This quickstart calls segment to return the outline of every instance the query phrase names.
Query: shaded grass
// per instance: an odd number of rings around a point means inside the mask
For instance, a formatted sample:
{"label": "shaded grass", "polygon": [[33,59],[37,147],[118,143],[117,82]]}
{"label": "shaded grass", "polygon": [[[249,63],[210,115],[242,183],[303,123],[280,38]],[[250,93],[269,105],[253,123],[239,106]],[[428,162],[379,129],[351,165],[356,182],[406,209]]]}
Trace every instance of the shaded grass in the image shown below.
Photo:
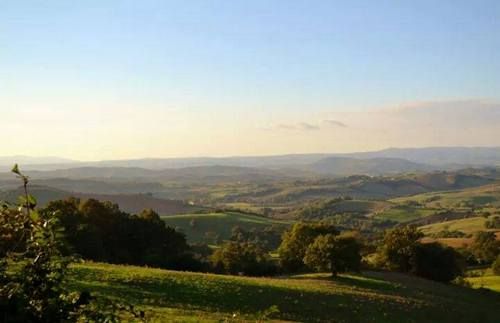
{"label": "shaded grass", "polygon": [[364,275],[344,275],[334,279],[325,274],[272,278],[255,278],[169,271],[128,266],[87,263],[72,266],[70,287],[77,290],[87,290],[111,299],[132,304],[148,312],[148,317],[154,321],[181,321],[195,317],[194,321],[211,321],[218,320],[253,321],[265,318],[263,313],[274,304],[280,311],[274,314],[273,319],[306,322],[419,322],[423,321],[444,322],[494,322],[498,311],[497,306],[500,299],[497,295],[485,295],[475,290],[435,283],[403,275],[387,273],[368,273]]}

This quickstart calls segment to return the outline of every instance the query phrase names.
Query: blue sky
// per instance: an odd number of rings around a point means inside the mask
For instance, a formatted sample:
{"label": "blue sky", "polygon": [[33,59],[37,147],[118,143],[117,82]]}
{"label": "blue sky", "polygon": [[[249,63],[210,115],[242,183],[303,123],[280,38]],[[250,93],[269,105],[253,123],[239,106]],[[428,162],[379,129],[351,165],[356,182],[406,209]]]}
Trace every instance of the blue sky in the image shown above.
{"label": "blue sky", "polygon": [[[54,154],[83,159],[120,158],[160,156],[258,154],[375,149],[393,145],[431,145],[434,139],[421,142],[412,137],[406,142],[395,140],[405,134],[398,133],[373,141],[369,122],[356,128],[326,130],[319,125],[329,119],[364,120],[375,112],[409,105],[430,106],[453,102],[468,102],[472,109],[484,103],[496,112],[500,86],[500,1],[134,1],[4,1],[0,2],[0,112],[9,114],[0,124],[5,130],[18,131],[27,124],[31,129],[17,139],[23,144],[7,146],[9,152],[40,155]],[[499,144],[477,134],[480,130],[469,133],[463,144],[486,145]],[[381,119],[378,123],[397,128],[400,124]],[[35,136],[44,142],[30,145]],[[463,143],[443,140],[442,145]]]}

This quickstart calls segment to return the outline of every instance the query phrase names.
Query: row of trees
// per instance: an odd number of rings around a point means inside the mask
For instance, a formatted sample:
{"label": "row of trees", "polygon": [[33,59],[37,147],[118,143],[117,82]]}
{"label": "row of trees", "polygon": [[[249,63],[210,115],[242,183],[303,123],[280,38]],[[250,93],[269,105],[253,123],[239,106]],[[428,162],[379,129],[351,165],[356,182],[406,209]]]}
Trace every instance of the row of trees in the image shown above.
{"label": "row of trees", "polygon": [[465,263],[463,257],[455,249],[436,243],[421,243],[420,241],[424,234],[414,226],[403,226],[387,231],[377,253],[377,257],[375,263],[377,266],[391,270],[410,273],[429,279],[446,282],[450,281],[463,273]]}
{"label": "row of trees", "polygon": [[47,206],[40,211],[42,215],[55,214],[65,229],[68,249],[64,251],[68,254],[76,253],[85,259],[121,264],[145,265],[173,269],[185,269],[196,270],[201,266],[194,258],[192,251],[187,243],[184,235],[165,225],[157,213],[151,210],[145,210],[138,215],[131,215],[121,211],[115,203],[103,202],[94,199],[82,200],[74,198],[50,202]]}
{"label": "row of trees", "polygon": [[[327,271],[335,275],[348,271],[357,271],[363,266],[369,268],[403,272],[438,281],[448,282],[463,274],[468,254],[484,263],[492,263],[498,257],[499,243],[492,233],[484,232],[477,235],[471,247],[467,250],[461,252],[438,243],[422,243],[423,234],[414,226],[402,226],[386,231],[379,243],[363,243],[360,237],[353,234],[340,234],[336,227],[328,223],[310,223],[298,222],[283,234],[281,243],[278,249],[278,259],[271,259],[268,251],[239,229],[234,230],[233,240],[226,242],[209,257],[214,270],[219,273],[251,275],[271,275],[277,273],[290,273],[312,271],[322,272]],[[370,254],[375,257],[367,257],[362,263],[362,257]]]}

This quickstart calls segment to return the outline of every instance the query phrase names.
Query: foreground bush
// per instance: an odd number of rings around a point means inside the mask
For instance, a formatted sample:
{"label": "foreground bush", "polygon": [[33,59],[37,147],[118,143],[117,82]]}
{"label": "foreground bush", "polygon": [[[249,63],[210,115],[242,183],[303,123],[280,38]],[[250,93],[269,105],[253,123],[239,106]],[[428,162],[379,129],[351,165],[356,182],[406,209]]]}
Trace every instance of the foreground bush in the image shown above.
{"label": "foreground bush", "polygon": [[[21,173],[16,165],[13,170],[23,181],[25,192],[18,207],[10,207],[4,204],[0,208],[0,322],[35,322],[39,323],[88,321],[101,322],[111,322],[116,321],[113,311],[99,310],[96,303],[91,303],[92,299],[89,293],[70,293],[63,288],[68,266],[72,259],[62,254],[62,250],[66,247],[62,238],[63,230],[58,220],[53,214],[41,215],[35,210],[36,200],[27,193],[28,178]],[[14,266],[14,270],[8,271],[8,265]]]}

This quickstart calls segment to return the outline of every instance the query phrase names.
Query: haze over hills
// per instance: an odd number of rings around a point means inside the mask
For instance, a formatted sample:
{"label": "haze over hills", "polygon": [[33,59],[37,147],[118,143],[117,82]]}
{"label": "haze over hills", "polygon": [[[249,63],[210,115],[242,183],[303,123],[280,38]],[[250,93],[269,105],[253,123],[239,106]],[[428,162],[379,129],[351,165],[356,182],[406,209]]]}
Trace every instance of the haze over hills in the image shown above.
{"label": "haze over hills", "polygon": [[[333,162],[332,157],[336,157],[360,159],[378,159],[371,162],[367,170],[373,170],[378,173],[377,163],[384,163],[388,162],[397,167],[385,170],[389,172],[411,170],[419,170],[461,168],[472,166],[493,166],[500,165],[500,147],[428,147],[426,148],[391,148],[378,151],[349,153],[343,154],[336,153],[328,154],[297,154],[270,156],[201,157],[179,158],[152,158],[121,160],[111,160],[84,162],[55,157],[32,157],[22,156],[0,157],[0,167],[6,170],[14,163],[22,164],[25,170],[55,170],[82,167],[116,167],[139,168],[154,170],[160,170],[164,169],[209,166],[229,166],[278,169],[283,168],[307,169],[312,165],[316,164],[316,168],[321,169],[321,173],[325,172],[325,164]],[[340,164],[347,162],[362,164],[364,169],[368,164],[359,161],[343,159],[335,160]],[[357,168],[352,164],[353,171],[358,172]],[[409,164],[403,165],[405,159]],[[339,173],[345,175],[345,170]],[[383,160],[381,159],[391,159],[391,161]]]}

